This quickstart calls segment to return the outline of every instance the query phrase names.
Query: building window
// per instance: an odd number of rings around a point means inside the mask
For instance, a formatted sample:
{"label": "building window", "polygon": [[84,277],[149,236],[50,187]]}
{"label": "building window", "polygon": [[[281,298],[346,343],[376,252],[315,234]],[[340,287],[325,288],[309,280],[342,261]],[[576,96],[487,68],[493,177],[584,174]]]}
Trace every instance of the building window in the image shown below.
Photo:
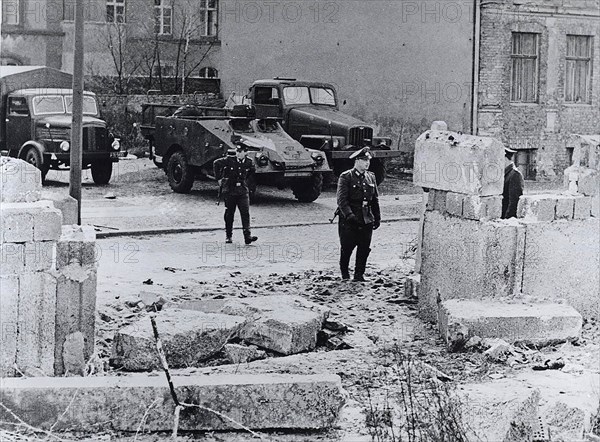
{"label": "building window", "polygon": [[218,78],[218,70],[214,68],[210,67],[204,67],[200,69],[199,76],[201,78]]}
{"label": "building window", "polygon": [[106,21],[110,23],[125,23],[125,0],[107,0],[106,5]]}
{"label": "building window", "polygon": [[514,162],[517,167],[523,175],[524,179],[529,180],[536,180],[537,167],[536,163],[536,159],[537,149],[524,149],[522,150],[518,150],[515,156]]}
{"label": "building window", "polygon": [[163,64],[160,66],[154,66],[154,69],[153,74],[158,77],[174,77],[175,75],[175,69],[174,65],[166,63],[167,64]]}
{"label": "building window", "polygon": [[512,51],[511,56],[512,60],[511,81],[511,101],[518,102],[535,103],[538,99],[538,67],[539,59],[538,55],[539,47],[539,35],[535,33],[522,33],[514,32],[512,35]]}
{"label": "building window", "polygon": [[19,11],[19,0],[2,0],[2,23],[6,25],[18,25],[20,20]]}
{"label": "building window", "polygon": [[565,101],[573,103],[590,103],[591,99],[592,37],[588,36],[567,35],[566,70],[565,93]]}
{"label": "building window", "polygon": [[167,0],[154,0],[155,8],[154,6],[155,14],[155,33],[161,35],[172,35],[172,6],[167,3]]}
{"label": "building window", "polygon": [[217,23],[218,17],[217,4],[217,0],[200,0],[200,7],[201,17],[203,25],[202,34],[204,36],[217,36]]}

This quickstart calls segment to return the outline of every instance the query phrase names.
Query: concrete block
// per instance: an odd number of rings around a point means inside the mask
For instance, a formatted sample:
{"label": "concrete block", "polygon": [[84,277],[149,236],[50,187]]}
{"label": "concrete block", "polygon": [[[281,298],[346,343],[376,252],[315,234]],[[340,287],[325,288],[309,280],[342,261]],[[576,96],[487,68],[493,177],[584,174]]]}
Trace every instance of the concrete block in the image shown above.
{"label": "concrete block", "polygon": [[485,217],[490,220],[500,219],[502,215],[502,196],[491,196],[487,197],[481,197],[485,205]]}
{"label": "concrete block", "polygon": [[495,196],[481,197],[474,195],[466,195],[463,197],[462,208],[462,217],[466,219],[479,220],[485,220],[498,219],[501,217],[502,205],[502,196]]}
{"label": "concrete block", "polygon": [[517,209],[517,217],[526,219],[532,221],[540,221],[549,222],[554,220],[555,217],[558,195],[544,194],[542,195],[524,195],[520,197]]}
{"label": "concrete block", "polygon": [[450,214],[455,216],[462,217],[463,211],[463,199],[464,195],[452,192],[448,192],[446,199],[446,212]]}
{"label": "concrete block", "polygon": [[524,250],[522,285],[521,289],[524,294],[546,301],[563,300],[578,311],[585,318],[600,318],[598,292],[600,285],[600,235],[600,218],[590,218],[586,220],[572,221],[559,221],[552,223],[526,223],[526,242]]}
{"label": "concrete block", "polygon": [[593,217],[600,218],[600,195],[595,195],[597,196],[592,197],[591,206],[591,214]]}
{"label": "concrete block", "polygon": [[592,198],[590,197],[584,196],[582,197],[575,198],[574,203],[574,219],[585,219],[590,218],[592,211]]}
{"label": "concrete block", "polygon": [[74,265],[59,269],[57,280],[56,297],[56,307],[55,344],[54,355],[55,361],[54,370],[56,375],[64,374],[63,355],[64,343],[68,335],[80,331],[84,337],[84,356],[86,361],[90,359],[94,352],[96,294],[97,278],[95,270]]}
{"label": "concrete block", "polygon": [[223,351],[227,359],[233,364],[237,364],[246,363],[265,358],[266,354],[264,351],[260,350],[255,346],[247,346],[236,344],[224,344]]}
{"label": "concrete block", "polygon": [[53,202],[56,209],[60,210],[62,215],[62,225],[73,225],[78,223],[77,215],[78,209],[77,204],[77,200],[72,197],[68,195],[58,195],[54,194],[48,196]]}
{"label": "concrete block", "polygon": [[541,346],[562,342],[577,340],[580,335],[583,321],[581,315],[570,306],[562,304],[544,304],[516,302],[512,303],[490,300],[475,300],[453,299],[442,302],[440,306],[438,324],[441,335],[450,347],[458,337],[453,331],[458,323],[462,328],[461,333],[466,341],[473,336],[501,339],[509,343],[515,343],[519,342]]}
{"label": "concrete block", "polygon": [[17,354],[16,363],[20,371],[30,376],[45,376],[52,375],[54,370],[55,317],[56,307],[56,279],[52,275],[41,272],[24,273],[19,276],[18,330],[17,343]]}
{"label": "concrete block", "polygon": [[249,343],[286,355],[312,350],[316,347],[317,335],[329,313],[329,309],[298,296],[275,295],[259,297],[238,299],[227,301],[223,309],[223,313],[244,316],[250,319],[242,328],[239,334],[242,339]]}
{"label": "concrete block", "polygon": [[[230,418],[233,422],[203,408],[183,409],[178,426],[181,431],[240,430],[235,421],[252,430],[284,429],[326,429],[334,426],[345,400],[339,376],[326,374],[308,375],[284,375],[271,373],[264,375],[248,375],[173,376],[173,381],[179,401],[209,408]],[[175,407],[164,376],[77,377],[21,379],[2,379],[2,403],[30,425],[44,429],[80,431],[111,431],[136,432],[142,416],[146,417],[143,431],[172,431],[174,411]],[[3,408],[0,412],[0,420],[11,422],[13,418]]]}
{"label": "concrete block", "polygon": [[587,196],[592,196],[600,194],[600,171],[582,166],[573,165],[566,169],[564,173],[564,180],[565,184],[569,185],[575,180],[577,187],[577,192]]}
{"label": "concrete block", "polygon": [[555,219],[573,219],[574,209],[575,197],[570,195],[559,195],[557,199]]}
{"label": "concrete block", "polygon": [[432,204],[432,209],[441,212],[439,213],[444,213],[446,209],[446,197],[448,192],[432,189],[429,191]]}
{"label": "concrete block", "polygon": [[14,364],[16,363],[17,347],[18,313],[19,287],[19,280],[17,275],[10,276],[0,276],[0,378],[2,378],[15,375]]}
{"label": "concrete block", "polygon": [[56,242],[52,241],[37,241],[35,242],[29,242],[22,244],[24,247],[24,253],[25,271],[31,272],[42,271],[49,271],[55,269],[56,259]]}
{"label": "concrete block", "polygon": [[534,434],[537,422],[541,395],[539,390],[528,388],[521,383],[511,380],[504,379],[498,381],[476,384],[466,384],[459,387],[458,394],[462,403],[467,404],[463,409],[462,421],[467,430],[468,440],[478,440],[484,435],[486,441],[523,442],[534,440]]}
{"label": "concrete block", "polygon": [[84,349],[85,343],[83,334],[79,332],[68,334],[63,345],[63,350],[62,357],[65,374],[84,376],[85,371],[86,362],[84,354]]}
{"label": "concrete block", "polygon": [[22,243],[21,242],[33,241],[33,232],[34,218],[33,213],[25,210],[21,211],[14,210],[2,207],[1,215],[1,232],[2,242]]}
{"label": "concrete block", "polygon": [[220,307],[213,305],[208,307],[203,303],[184,304],[182,308],[190,308],[206,312],[205,308],[217,308],[220,313],[243,316],[249,319],[239,332],[239,336],[247,342],[286,355],[312,350],[316,347],[317,335],[329,313],[329,309],[298,296],[280,295],[267,296],[228,300]]}
{"label": "concrete block", "polygon": [[25,244],[21,243],[0,243],[0,275],[8,275],[19,274],[25,270]]}
{"label": "concrete block", "polygon": [[39,169],[23,160],[9,157],[0,157],[0,202],[4,203],[21,202],[33,202],[40,199],[42,186],[41,179],[41,173]]}
{"label": "concrete block", "polygon": [[71,265],[78,265],[93,268],[97,267],[99,256],[99,252],[95,240],[95,232],[91,226],[80,226],[62,225],[62,234],[57,244],[57,268],[59,269]]}
{"label": "concrete block", "polygon": [[413,180],[416,186],[465,194],[485,196],[492,195],[500,195],[503,189],[504,167],[504,146],[497,139],[467,135],[446,131],[437,131],[431,130],[424,133],[417,139],[415,147]]}
{"label": "concrete block", "polygon": [[[165,354],[170,367],[177,368],[198,366],[202,362],[221,350],[230,338],[237,336],[241,328],[246,322],[246,317],[211,313],[202,313],[190,310],[169,309],[161,312],[156,318],[157,326]],[[114,338],[111,359],[113,364],[129,371],[138,371],[160,369],[161,365],[156,350],[152,327],[148,316],[134,323],[121,329],[116,333]]]}
{"label": "concrete block", "polygon": [[39,212],[34,215],[34,241],[56,241],[61,237],[62,214],[57,208],[48,208]]}
{"label": "concrete block", "polygon": [[520,226],[518,220],[477,221],[441,215],[435,212],[427,212],[425,217],[421,272],[421,283],[419,289],[419,304],[421,316],[432,321],[437,318],[437,306],[438,298],[442,300],[468,297],[474,299],[505,297],[520,292],[519,263],[516,258],[523,255],[524,242],[518,233]]}

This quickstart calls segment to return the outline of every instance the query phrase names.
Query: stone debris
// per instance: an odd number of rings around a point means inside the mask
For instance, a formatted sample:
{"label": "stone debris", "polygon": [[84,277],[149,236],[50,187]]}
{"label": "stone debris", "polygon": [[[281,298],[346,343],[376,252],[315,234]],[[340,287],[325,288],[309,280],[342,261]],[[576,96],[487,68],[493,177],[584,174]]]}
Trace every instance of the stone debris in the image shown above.
{"label": "stone debris", "polygon": [[[173,368],[193,367],[220,351],[231,338],[239,335],[241,327],[246,323],[247,319],[241,316],[198,312],[190,310],[169,309],[160,312],[156,317],[156,323],[169,366]],[[111,364],[129,371],[144,371],[162,368],[157,354],[155,340],[150,320],[147,316],[117,331],[114,338],[111,359]]]}
{"label": "stone debris", "polygon": [[233,364],[237,364],[246,363],[266,358],[266,351],[260,350],[255,346],[246,346],[238,344],[224,344],[223,351],[228,361]]}
{"label": "stone debris", "polygon": [[[346,399],[339,376],[326,374],[304,375],[285,375],[269,373],[257,375],[176,376],[172,378],[178,398],[181,402],[207,407],[230,418],[233,422],[203,408],[185,408],[180,414],[179,431],[241,430],[235,421],[252,430],[280,429],[315,430],[330,428],[336,423],[340,410]],[[2,379],[2,404],[34,428],[58,431],[114,431],[137,432],[144,416],[144,431],[172,431],[175,406],[164,376],[129,375],[77,378]],[[0,421],[13,422],[14,417],[0,408]]]}
{"label": "stone debris", "polygon": [[484,347],[489,347],[484,353],[486,357],[494,361],[498,362],[502,362],[507,359],[508,355],[511,351],[511,346],[505,340],[499,339],[491,338],[493,339],[484,339],[481,344]]}

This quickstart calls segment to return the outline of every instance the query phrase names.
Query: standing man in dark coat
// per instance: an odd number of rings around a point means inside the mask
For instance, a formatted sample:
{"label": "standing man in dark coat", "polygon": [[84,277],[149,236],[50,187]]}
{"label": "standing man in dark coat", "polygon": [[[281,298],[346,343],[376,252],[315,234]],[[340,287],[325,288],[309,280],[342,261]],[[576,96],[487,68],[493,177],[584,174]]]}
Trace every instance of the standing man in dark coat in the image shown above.
{"label": "standing man in dark coat", "polygon": [[516,151],[505,147],[505,168],[504,183],[502,205],[502,218],[506,219],[518,216],[517,215],[517,209],[519,198],[522,196],[524,188],[524,181],[523,176],[519,170],[516,167],[513,161],[514,155]]}
{"label": "standing man in dark coat", "polygon": [[354,167],[342,173],[339,178],[337,189],[337,203],[340,217],[338,227],[341,247],[340,268],[343,279],[349,279],[349,263],[353,250],[357,248],[354,275],[354,281],[365,282],[364,274],[368,257],[371,251],[370,246],[373,231],[379,227],[381,218],[375,174],[368,171],[371,157],[370,148],[366,147],[350,155],[350,159],[354,159]]}
{"label": "standing man in dark coat", "polygon": [[250,226],[248,177],[255,173],[255,167],[253,161],[247,157],[247,147],[241,143],[236,145],[235,156],[228,156],[215,160],[214,165],[214,174],[219,183],[221,194],[224,200],[226,210],[224,215],[226,234],[226,243],[232,243],[233,224],[236,208],[238,208],[241,216],[245,244],[250,244],[259,238],[251,235]]}

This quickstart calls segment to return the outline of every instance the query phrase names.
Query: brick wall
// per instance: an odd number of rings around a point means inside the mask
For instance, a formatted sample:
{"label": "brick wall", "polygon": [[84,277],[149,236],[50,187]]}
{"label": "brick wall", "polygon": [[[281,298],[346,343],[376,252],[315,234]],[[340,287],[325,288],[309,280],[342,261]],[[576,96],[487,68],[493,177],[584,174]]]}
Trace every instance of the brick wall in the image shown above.
{"label": "brick wall", "polygon": [[[561,0],[541,1],[508,0],[503,5],[496,2],[482,5],[481,24],[480,80],[478,115],[479,117],[479,134],[499,136],[503,142],[517,149],[536,148],[537,179],[544,180],[558,178],[569,165],[566,144],[567,137],[572,133],[593,134],[600,132],[600,2],[596,0],[586,0],[567,2]],[[511,52],[512,32],[531,32],[539,34],[538,103],[510,103],[511,75]],[[592,36],[592,98],[589,104],[571,104],[565,102],[566,44],[568,34]]]}

